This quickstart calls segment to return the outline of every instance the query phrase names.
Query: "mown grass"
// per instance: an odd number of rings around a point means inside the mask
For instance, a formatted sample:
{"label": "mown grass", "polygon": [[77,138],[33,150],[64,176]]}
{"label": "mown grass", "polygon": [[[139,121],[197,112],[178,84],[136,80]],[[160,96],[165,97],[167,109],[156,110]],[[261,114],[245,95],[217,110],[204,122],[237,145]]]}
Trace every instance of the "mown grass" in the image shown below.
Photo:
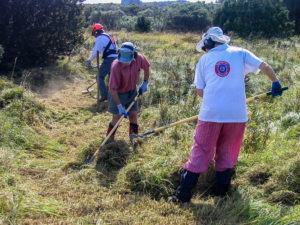
{"label": "mown grass", "polygon": [[[182,168],[190,153],[196,121],[171,128],[130,145],[128,138],[128,123],[125,119],[117,132],[116,142],[108,143],[95,161],[95,165],[89,167],[86,162],[97,149],[103,140],[111,116],[105,111],[106,105],[95,106],[95,100],[89,96],[81,96],[81,89],[87,86],[89,75],[93,81],[95,71],[84,64],[93,43],[93,39],[88,38],[82,47],[74,52],[73,56],[60,61],[57,67],[32,70],[32,77],[42,76],[47,77],[51,74],[64,77],[66,82],[45,98],[39,101],[28,89],[29,85],[17,86],[4,79],[0,79],[0,92],[2,100],[2,106],[0,110],[0,224],[230,224],[300,224],[300,173],[299,137],[300,133],[300,49],[299,36],[288,40],[246,40],[233,36],[232,44],[250,49],[272,65],[283,86],[289,86],[289,90],[276,99],[266,98],[248,104],[249,120],[230,195],[224,198],[213,197],[209,195],[214,173],[212,164],[205,174],[201,176],[191,203],[181,206],[166,202],[167,197],[173,193],[179,183]],[[139,121],[142,133],[166,124],[192,116],[197,115],[201,103],[192,84],[196,64],[202,53],[195,52],[195,46],[201,36],[196,34],[168,34],[162,33],[142,34],[119,32],[113,32],[120,45],[124,41],[132,41],[149,60],[152,72],[148,92],[140,98]],[[247,98],[270,90],[270,81],[261,73],[257,75],[251,74],[246,78]],[[39,94],[43,92],[35,86],[34,90]]]}

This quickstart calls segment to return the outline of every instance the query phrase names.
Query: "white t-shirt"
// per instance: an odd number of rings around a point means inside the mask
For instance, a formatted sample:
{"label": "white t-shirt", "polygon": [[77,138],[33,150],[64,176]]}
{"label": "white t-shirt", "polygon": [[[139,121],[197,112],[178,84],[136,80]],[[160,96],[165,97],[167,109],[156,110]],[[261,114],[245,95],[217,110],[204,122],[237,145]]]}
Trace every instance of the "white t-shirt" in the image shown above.
{"label": "white t-shirt", "polygon": [[[90,57],[89,60],[93,60],[97,55],[97,51],[99,51],[99,54],[101,58],[102,56],[104,51],[110,40],[108,36],[104,35],[101,35],[96,38],[95,44]],[[116,48],[115,44],[112,43],[109,48],[110,49],[116,49]],[[117,54],[111,54],[107,57],[117,57]]]}
{"label": "white t-shirt", "polygon": [[229,46],[227,44],[223,44],[212,49],[201,57],[196,68],[194,84],[195,84],[197,89],[203,89],[203,99],[198,120],[214,122],[246,122],[248,119],[246,105],[245,82],[245,75],[252,72],[257,74],[259,71],[259,67],[263,61],[247,50],[242,48]]}

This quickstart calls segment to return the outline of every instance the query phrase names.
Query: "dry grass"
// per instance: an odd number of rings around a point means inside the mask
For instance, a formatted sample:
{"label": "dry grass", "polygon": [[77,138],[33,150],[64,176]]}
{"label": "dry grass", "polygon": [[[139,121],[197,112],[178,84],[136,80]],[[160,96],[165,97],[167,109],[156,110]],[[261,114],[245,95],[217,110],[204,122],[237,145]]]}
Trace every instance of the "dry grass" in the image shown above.
{"label": "dry grass", "polygon": [[[185,124],[156,135],[152,135],[135,145],[129,144],[128,131],[128,120],[123,121],[116,134],[116,142],[107,144],[100,153],[95,166],[87,166],[86,162],[99,146],[104,138],[111,115],[106,112],[107,103],[103,103],[98,109],[93,95],[82,95],[81,91],[93,83],[94,71],[77,64],[88,54],[86,50],[75,56],[74,68],[70,66],[68,70],[60,68],[56,70],[52,68],[47,73],[56,73],[59,77],[66,72],[77,79],[66,78],[58,80],[54,77],[43,90],[39,89],[37,104],[33,104],[37,100],[24,100],[28,106],[22,108],[23,117],[30,118],[24,127],[13,126],[19,121],[11,121],[9,116],[0,114],[6,132],[5,137],[13,142],[19,140],[21,144],[13,144],[0,147],[0,224],[156,224],[219,224],[287,224],[292,221],[295,225],[299,220],[299,154],[296,150],[299,146],[297,120],[299,116],[291,113],[280,122],[280,113],[299,111],[299,91],[292,86],[290,94],[279,99],[277,106],[271,99],[251,108],[252,124],[247,132],[252,133],[263,130],[261,126],[265,121],[269,121],[270,135],[266,140],[254,139],[248,140],[256,143],[258,148],[242,152],[230,196],[223,198],[212,197],[207,190],[213,180],[214,174],[212,165],[205,175],[201,176],[191,203],[180,206],[169,203],[165,200],[175,189],[179,182],[182,167],[189,155],[195,123]],[[194,67],[199,55],[194,53],[194,46],[199,37],[193,34],[181,35],[159,34],[129,34],[120,32],[116,36],[121,40],[130,40],[136,42],[140,50],[150,58],[153,70],[149,91],[141,99],[142,106],[138,116],[142,133],[167,123],[197,114],[200,102],[190,85]],[[258,85],[255,78],[249,81],[249,90],[258,92],[265,89],[264,81]],[[256,46],[237,40],[241,43],[257,49],[261,55],[275,54],[273,49]],[[274,57],[278,67],[282,67],[282,62],[289,59],[290,55],[279,54],[278,58]],[[295,68],[298,72],[299,58],[294,55]],[[293,73],[282,79],[287,82],[290,75],[298,81]],[[7,134],[13,127],[17,130],[11,136]],[[182,58],[182,50],[188,57]],[[175,76],[179,81],[173,82]],[[271,108],[272,116],[267,110]],[[36,111],[29,111],[38,107]],[[264,40],[262,45],[266,47]]]}

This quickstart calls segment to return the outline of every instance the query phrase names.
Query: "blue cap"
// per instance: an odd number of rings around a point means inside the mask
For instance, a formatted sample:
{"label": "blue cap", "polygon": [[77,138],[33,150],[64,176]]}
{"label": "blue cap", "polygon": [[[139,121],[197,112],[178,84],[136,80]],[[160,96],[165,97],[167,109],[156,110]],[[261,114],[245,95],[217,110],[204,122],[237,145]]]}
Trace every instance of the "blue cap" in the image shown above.
{"label": "blue cap", "polygon": [[130,42],[125,42],[125,44],[124,42],[119,50],[118,57],[118,61],[122,63],[130,63],[134,58],[135,46]]}

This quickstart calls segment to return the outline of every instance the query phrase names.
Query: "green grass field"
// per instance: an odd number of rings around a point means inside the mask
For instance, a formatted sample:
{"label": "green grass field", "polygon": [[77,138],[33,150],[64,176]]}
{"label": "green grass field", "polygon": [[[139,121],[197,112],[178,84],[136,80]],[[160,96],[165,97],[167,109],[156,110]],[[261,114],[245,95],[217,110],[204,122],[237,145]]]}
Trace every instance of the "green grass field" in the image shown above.
{"label": "green grass field", "polygon": [[[92,166],[88,166],[86,162],[104,140],[108,123],[112,116],[106,111],[107,103],[102,103],[98,108],[92,95],[82,95],[81,91],[94,82],[96,70],[86,66],[85,61],[93,45],[93,39],[88,37],[82,47],[76,50],[72,56],[59,61],[57,65],[47,68],[39,68],[25,72],[20,86],[4,78],[0,78],[0,178],[0,224],[167,224],[201,224],[205,225],[258,224],[264,225],[275,224],[300,224],[300,37],[295,37],[289,40],[272,39],[268,40],[246,40],[233,36],[231,44],[249,49],[270,64],[274,69],[282,85],[290,87],[281,97],[261,99],[248,104],[249,121],[247,126],[243,144],[230,194],[224,198],[213,197],[208,193],[215,174],[212,166],[200,178],[191,204],[177,205],[167,202],[167,197],[171,195],[178,185],[183,167],[190,153],[196,121],[187,123],[137,141],[131,145],[128,136],[128,120],[123,120],[117,132],[115,142],[106,144]],[[112,32],[120,44],[125,41],[132,41],[149,60],[152,72],[149,84],[149,90],[140,99],[139,123],[141,133],[197,114],[202,101],[197,97],[193,83],[195,67],[202,53],[196,52],[195,47],[201,36],[196,34],[150,33],[146,34],[121,32]],[[263,73],[257,75],[249,74],[246,79],[247,98],[269,91],[271,83]],[[46,83],[42,86],[29,82],[36,77],[44,77]]]}

